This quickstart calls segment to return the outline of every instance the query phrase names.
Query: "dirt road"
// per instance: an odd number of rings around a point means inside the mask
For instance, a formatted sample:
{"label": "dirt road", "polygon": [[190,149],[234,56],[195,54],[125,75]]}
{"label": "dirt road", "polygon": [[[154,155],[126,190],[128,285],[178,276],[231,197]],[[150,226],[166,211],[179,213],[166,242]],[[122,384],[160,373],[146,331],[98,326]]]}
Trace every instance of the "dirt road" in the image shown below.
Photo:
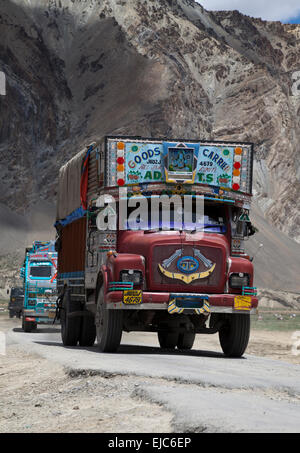
{"label": "dirt road", "polygon": [[245,359],[225,359],[219,347],[217,336],[199,336],[193,350],[187,353],[163,352],[159,349],[156,336],[152,334],[128,334],[123,336],[122,344],[118,354],[99,354],[95,348],[62,348],[59,328],[40,327],[36,333],[26,334],[21,331],[19,320],[9,320],[1,316],[0,321],[0,331],[6,331],[7,346],[5,355],[0,357],[0,432],[157,432],[299,432],[300,357],[291,355],[291,332],[281,332],[277,335],[272,332],[252,331],[250,344]]}

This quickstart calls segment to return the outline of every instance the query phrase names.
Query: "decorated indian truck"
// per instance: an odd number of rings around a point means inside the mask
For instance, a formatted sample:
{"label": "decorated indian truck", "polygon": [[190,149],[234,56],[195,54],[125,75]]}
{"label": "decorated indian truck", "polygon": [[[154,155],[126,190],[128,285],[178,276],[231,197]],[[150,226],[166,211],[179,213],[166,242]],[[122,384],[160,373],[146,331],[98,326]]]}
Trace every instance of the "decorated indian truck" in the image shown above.
{"label": "decorated indian truck", "polygon": [[196,334],[218,334],[222,349],[227,356],[242,357],[248,344],[250,328],[250,314],[256,313],[258,302],[254,285],[252,260],[245,251],[245,241],[254,231],[249,216],[252,188],[253,144],[244,143],[110,136],[97,143],[90,144],[61,168],[59,178],[56,227],[57,231],[56,248],[58,252],[58,274],[57,281],[62,341],[64,345],[92,346],[97,338],[98,349],[103,352],[116,352],[120,344],[123,332],[141,331],[156,332],[160,348],[187,350],[193,347]]}
{"label": "decorated indian truck", "polygon": [[30,332],[36,328],[38,324],[48,324],[53,322],[56,312],[56,301],[57,297],[56,292],[57,260],[57,253],[55,250],[55,241],[43,242],[35,241],[31,247],[26,248],[24,262],[20,274],[23,281],[24,303],[22,319],[22,327],[25,332]]}

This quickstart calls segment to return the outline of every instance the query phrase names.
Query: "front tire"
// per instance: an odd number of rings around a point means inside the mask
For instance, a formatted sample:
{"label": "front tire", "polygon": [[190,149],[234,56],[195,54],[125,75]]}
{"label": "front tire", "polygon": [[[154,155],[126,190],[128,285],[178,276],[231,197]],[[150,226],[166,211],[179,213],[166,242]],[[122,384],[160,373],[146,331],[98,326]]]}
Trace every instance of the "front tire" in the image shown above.
{"label": "front tire", "polygon": [[219,336],[220,344],[224,353],[228,357],[241,357],[244,353],[247,347],[249,341],[250,333],[250,314],[232,314],[227,317],[225,322],[223,326],[219,332]]}
{"label": "front tire", "polygon": [[106,304],[104,298],[104,290],[103,285],[98,294],[97,304],[97,308],[95,320],[96,328],[96,332],[98,347],[101,352],[116,352],[120,344],[122,335],[123,321],[123,315],[122,310],[111,310],[107,309]]}
{"label": "front tire", "polygon": [[62,306],[60,314],[61,324],[61,335],[62,341],[64,346],[76,346],[80,337],[81,317],[69,317],[68,315],[73,312],[77,311],[81,311],[81,307],[80,302],[74,301],[71,300],[68,289],[66,291],[63,298]]}
{"label": "front tire", "polygon": [[188,350],[192,349],[194,343],[195,337],[195,333],[189,332],[184,332],[186,333],[181,333],[178,338],[177,348],[180,350]]}
{"label": "front tire", "polygon": [[161,348],[164,349],[175,349],[175,348],[178,343],[179,338],[179,334],[175,332],[162,331],[158,331],[158,340]]}

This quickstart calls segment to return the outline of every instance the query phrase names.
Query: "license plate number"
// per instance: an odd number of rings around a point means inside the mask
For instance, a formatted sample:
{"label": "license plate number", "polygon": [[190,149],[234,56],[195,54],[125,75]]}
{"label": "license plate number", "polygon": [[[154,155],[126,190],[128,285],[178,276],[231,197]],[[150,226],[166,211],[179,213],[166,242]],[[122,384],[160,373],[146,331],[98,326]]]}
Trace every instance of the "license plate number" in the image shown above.
{"label": "license plate number", "polygon": [[234,309],[239,310],[250,310],[252,305],[250,296],[236,296],[234,299]]}
{"label": "license plate number", "polygon": [[142,290],[125,290],[123,293],[123,303],[127,305],[137,305],[142,303]]}

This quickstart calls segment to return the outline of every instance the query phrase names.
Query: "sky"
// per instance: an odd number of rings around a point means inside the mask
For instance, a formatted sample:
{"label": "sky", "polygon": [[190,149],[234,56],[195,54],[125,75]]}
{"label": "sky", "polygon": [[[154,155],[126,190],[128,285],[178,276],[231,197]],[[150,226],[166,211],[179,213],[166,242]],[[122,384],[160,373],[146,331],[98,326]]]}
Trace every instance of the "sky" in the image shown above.
{"label": "sky", "polygon": [[300,23],[300,0],[227,0],[196,0],[207,10],[238,10],[242,13],[254,17],[259,17],[265,20],[269,20],[280,21],[284,23]]}

